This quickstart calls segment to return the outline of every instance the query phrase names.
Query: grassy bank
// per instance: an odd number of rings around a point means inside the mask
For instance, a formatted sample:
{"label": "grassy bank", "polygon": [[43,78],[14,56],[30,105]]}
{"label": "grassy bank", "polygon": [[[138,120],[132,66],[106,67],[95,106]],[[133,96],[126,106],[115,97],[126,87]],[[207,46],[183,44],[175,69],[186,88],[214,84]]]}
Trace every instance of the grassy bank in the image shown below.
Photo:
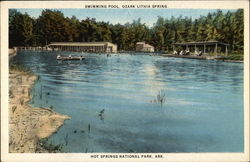
{"label": "grassy bank", "polygon": [[243,61],[244,59],[244,54],[242,53],[235,53],[233,54],[229,54],[226,58],[225,56],[225,60],[230,60]]}
{"label": "grassy bank", "polygon": [[30,68],[25,67],[21,65],[10,63],[9,66],[9,71],[12,72],[20,73],[28,75],[34,75]]}
{"label": "grassy bank", "polygon": [[232,52],[234,53],[229,53],[227,57],[225,53],[216,53],[218,54],[213,53],[209,53],[205,56],[221,56],[224,57],[220,59],[225,60],[230,60],[234,61],[232,60],[239,61],[243,61],[244,60],[244,56],[243,52]]}

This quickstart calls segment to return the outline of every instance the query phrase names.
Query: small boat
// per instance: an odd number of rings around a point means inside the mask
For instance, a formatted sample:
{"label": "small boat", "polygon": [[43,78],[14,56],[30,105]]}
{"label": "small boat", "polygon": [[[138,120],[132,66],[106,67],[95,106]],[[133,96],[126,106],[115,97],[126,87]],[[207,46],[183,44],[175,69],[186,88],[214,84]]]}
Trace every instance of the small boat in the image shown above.
{"label": "small boat", "polygon": [[74,56],[68,55],[70,56],[64,56],[58,55],[57,58],[57,60],[67,61],[76,60],[84,60],[85,58],[86,57],[80,56]]}

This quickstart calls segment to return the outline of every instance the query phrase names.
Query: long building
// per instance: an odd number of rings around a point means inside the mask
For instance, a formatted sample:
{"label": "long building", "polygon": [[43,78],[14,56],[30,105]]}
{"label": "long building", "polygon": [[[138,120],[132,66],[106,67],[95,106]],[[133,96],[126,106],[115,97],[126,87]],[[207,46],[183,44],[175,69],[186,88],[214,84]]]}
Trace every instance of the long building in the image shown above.
{"label": "long building", "polygon": [[52,48],[52,50],[72,51],[81,52],[87,52],[100,53],[104,52],[105,53],[116,53],[117,51],[117,45],[114,44],[109,42],[53,42],[48,45],[49,48]]}

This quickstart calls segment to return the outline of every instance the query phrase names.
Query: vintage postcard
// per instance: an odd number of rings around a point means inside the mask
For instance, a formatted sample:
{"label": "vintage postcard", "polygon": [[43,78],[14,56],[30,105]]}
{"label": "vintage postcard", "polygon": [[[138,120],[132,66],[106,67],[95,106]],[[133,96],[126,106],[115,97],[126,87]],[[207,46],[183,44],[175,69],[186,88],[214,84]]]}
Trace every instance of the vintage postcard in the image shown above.
{"label": "vintage postcard", "polygon": [[194,161],[249,161],[249,1],[243,1],[57,1],[2,1],[1,7],[1,161],[8,161]]}

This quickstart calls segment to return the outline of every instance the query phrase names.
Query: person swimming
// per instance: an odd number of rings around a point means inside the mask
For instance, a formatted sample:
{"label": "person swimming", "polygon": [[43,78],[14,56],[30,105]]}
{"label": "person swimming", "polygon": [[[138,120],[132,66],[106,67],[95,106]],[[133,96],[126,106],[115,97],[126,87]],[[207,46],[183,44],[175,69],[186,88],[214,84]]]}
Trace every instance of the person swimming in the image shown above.
{"label": "person swimming", "polygon": [[60,59],[61,57],[60,53],[58,56],[57,54],[57,59]]}

